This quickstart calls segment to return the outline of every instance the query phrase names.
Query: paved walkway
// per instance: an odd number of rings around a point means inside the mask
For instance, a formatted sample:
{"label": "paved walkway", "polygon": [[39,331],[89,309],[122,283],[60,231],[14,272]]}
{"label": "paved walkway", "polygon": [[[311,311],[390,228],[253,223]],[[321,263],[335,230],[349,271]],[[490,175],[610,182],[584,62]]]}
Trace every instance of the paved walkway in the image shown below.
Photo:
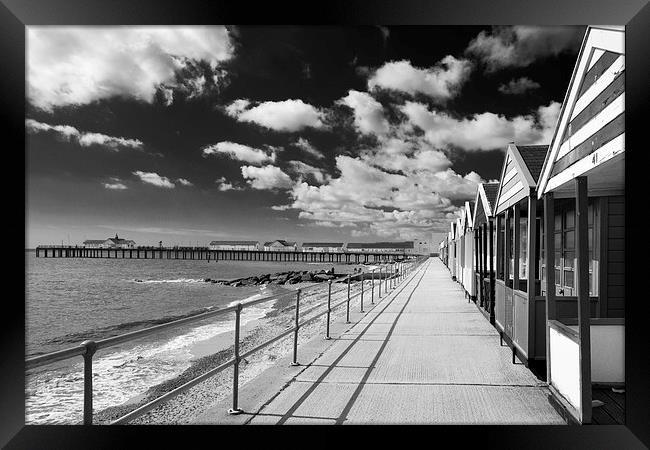
{"label": "paved walkway", "polygon": [[354,314],[353,325],[333,324],[333,341],[325,341],[319,337],[299,347],[299,359],[305,366],[289,367],[287,356],[240,390],[240,404],[246,413],[236,416],[226,415],[229,398],[197,417],[194,423],[258,424],[566,424],[547,399],[550,393],[545,383],[540,381],[520,362],[512,365],[512,353],[508,347],[500,345],[499,335],[472,302],[468,303],[459,284],[452,281],[448,271],[438,258],[430,258],[420,269],[365,314]]}
{"label": "paved walkway", "polygon": [[459,285],[451,280],[449,273],[440,260],[432,257],[409,281],[401,284],[390,297],[386,298],[291,379],[280,392],[265,401],[264,405],[249,416],[245,422],[255,424],[393,424],[412,423],[441,424],[562,424],[566,423],[548,401],[549,389],[521,363],[512,364],[510,348],[500,345],[499,335],[473,304],[467,302]]}

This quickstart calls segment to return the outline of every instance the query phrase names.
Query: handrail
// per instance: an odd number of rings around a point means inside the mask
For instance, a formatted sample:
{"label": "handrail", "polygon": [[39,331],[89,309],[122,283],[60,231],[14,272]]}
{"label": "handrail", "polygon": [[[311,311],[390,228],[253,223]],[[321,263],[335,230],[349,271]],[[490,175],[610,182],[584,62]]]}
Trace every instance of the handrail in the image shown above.
{"label": "handrail", "polygon": [[[96,341],[84,341],[77,346],[26,359],[25,364],[26,370],[39,367],[78,356],[84,356],[84,424],[92,424],[93,417],[92,404],[92,358],[97,350],[109,347],[156,333],[160,331],[230,313],[235,311],[235,358],[209,370],[167,393],[115,420],[111,424],[125,423],[144,414],[160,404],[231,366],[235,367],[233,398],[233,407],[229,412],[236,415],[242,411],[237,407],[238,377],[239,362],[244,358],[293,333],[294,337],[294,354],[293,363],[297,366],[297,340],[300,327],[322,316],[327,314],[327,338],[329,338],[329,312],[347,303],[347,320],[349,324],[349,304],[352,299],[361,296],[361,312],[363,312],[363,285],[366,273],[372,273],[372,300],[374,304],[374,273],[377,268],[371,271],[348,274],[329,281],[327,309],[300,323],[299,305],[301,293],[321,287],[322,283],[315,283],[296,290],[238,303],[227,307],[201,313],[165,323]],[[290,296],[296,294],[295,315],[295,325],[291,328],[239,355],[239,330],[241,311],[246,307]],[[379,282],[379,298],[381,298],[381,282],[385,280],[385,292],[388,293],[388,280],[393,288],[400,283],[426,260],[427,256],[416,256],[405,261],[381,264],[377,264],[380,275]],[[348,282],[346,287],[333,293],[335,294],[348,290],[347,297],[333,306],[330,304],[332,282]],[[350,294],[351,280],[361,278],[362,289],[354,295]],[[319,303],[302,312],[303,316],[323,306],[325,303]],[[386,268],[386,275],[383,280],[381,276],[382,266]],[[394,270],[395,265],[399,265],[399,271]],[[394,268],[389,273],[388,266]]]}

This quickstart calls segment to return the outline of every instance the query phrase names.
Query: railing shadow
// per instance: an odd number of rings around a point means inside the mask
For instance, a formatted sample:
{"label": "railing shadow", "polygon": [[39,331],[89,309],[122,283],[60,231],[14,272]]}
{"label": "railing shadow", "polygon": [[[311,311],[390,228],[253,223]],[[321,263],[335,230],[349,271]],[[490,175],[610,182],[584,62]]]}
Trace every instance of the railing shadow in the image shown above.
{"label": "railing shadow", "polygon": [[[277,423],[278,425],[286,423],[290,418],[295,417],[294,415],[297,410],[313,393],[323,382],[328,375],[332,372],[337,365],[353,348],[361,339],[379,317],[381,313],[393,303],[400,293],[404,291],[416,278],[413,277],[391,294],[394,294],[390,301],[384,305],[383,309],[372,318],[359,334],[341,353],[306,391],[289,409],[280,419]],[[389,333],[384,339],[381,347],[359,383],[355,391],[341,413],[336,419],[336,423],[340,423],[345,420],[345,416],[356,400],[367,380],[381,354],[385,348],[398,320],[423,277],[426,269],[425,266],[420,276],[407,301],[396,317]]]}

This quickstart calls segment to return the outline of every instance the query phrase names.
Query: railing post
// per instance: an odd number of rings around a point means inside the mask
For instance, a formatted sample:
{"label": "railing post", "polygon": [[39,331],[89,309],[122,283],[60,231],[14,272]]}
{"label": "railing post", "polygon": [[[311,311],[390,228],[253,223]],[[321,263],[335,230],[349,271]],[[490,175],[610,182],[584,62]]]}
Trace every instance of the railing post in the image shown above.
{"label": "railing post", "polygon": [[240,323],[242,304],[238,303],[235,311],[236,315],[235,322],[234,351],[234,363],[233,367],[234,371],[233,376],[233,404],[231,409],[227,412],[232,415],[240,414],[242,411],[238,406],[238,382],[239,374],[240,352]]}
{"label": "railing post", "polygon": [[85,347],[85,353],[83,354],[84,362],[84,392],[83,415],[83,425],[92,425],[93,421],[93,381],[92,358],[97,349],[97,344],[91,340],[82,342],[81,346]]}
{"label": "railing post", "polygon": [[388,294],[388,289],[389,275],[388,264],[386,267],[386,276],[384,281],[385,293],[386,294]]}
{"label": "railing post", "polygon": [[298,330],[299,328],[299,309],[301,289],[297,290],[296,298],[295,319],[294,332],[293,355],[293,360],[291,364],[293,366],[298,366],[297,357]]}
{"label": "railing post", "polygon": [[330,325],[331,303],[331,292],[332,282],[333,281],[329,280],[328,285],[328,289],[327,310],[327,318],[326,331],[326,335],[325,339],[329,340],[331,339],[330,334]]}
{"label": "railing post", "polygon": [[364,312],[363,307],[364,288],[364,275],[365,274],[361,273],[361,286],[360,305],[360,312],[362,313]]}
{"label": "railing post", "polygon": [[378,298],[381,298],[381,290],[382,280],[381,276],[382,272],[381,265],[379,268],[379,275],[378,292]]}
{"label": "railing post", "polygon": [[350,322],[349,318],[350,300],[350,285],[351,275],[348,275],[347,292],[346,314],[346,323],[349,324]]}
{"label": "railing post", "polygon": [[374,304],[374,274],[376,269],[372,269],[371,274],[371,304]]}

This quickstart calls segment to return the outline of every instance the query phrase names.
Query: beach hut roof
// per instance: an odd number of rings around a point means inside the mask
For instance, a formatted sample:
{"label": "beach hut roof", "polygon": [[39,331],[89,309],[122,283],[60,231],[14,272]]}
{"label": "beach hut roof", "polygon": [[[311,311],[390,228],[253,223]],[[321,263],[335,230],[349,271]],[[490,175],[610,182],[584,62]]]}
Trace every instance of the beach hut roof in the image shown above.
{"label": "beach hut roof", "polygon": [[511,142],[507,148],[500,179],[496,202],[496,208],[494,208],[494,215],[498,214],[529,195],[531,190],[536,187],[540,169],[540,162],[543,162],[548,146],[540,145],[519,146]]}
{"label": "beach hut roof", "polygon": [[462,215],[462,216],[456,219],[456,237],[459,237],[464,235],[464,225],[465,211],[463,208]]}
{"label": "beach hut roof", "polygon": [[558,190],[573,190],[567,182],[579,176],[587,176],[589,190],[624,192],[625,114],[625,28],[621,26],[589,26],[586,31],[570,82],[563,101],[558,120],[539,178],[537,193],[539,199],[546,192]]}
{"label": "beach hut roof", "polygon": [[491,211],[496,201],[497,196],[498,192],[499,182],[491,182],[489,183],[483,183],[482,185],[488,205]]}
{"label": "beach hut roof", "polygon": [[463,219],[463,228],[465,229],[472,228],[473,226],[473,215],[475,202],[473,201],[466,201],[465,203],[465,207]]}
{"label": "beach hut roof", "polygon": [[548,149],[548,145],[540,145],[522,146],[518,145],[517,148],[533,179],[537,183]]}
{"label": "beach hut roof", "polygon": [[480,183],[477,190],[473,215],[473,224],[475,226],[484,222],[484,218],[493,216],[492,212],[497,193],[498,193],[499,182],[491,182],[489,183]]}

